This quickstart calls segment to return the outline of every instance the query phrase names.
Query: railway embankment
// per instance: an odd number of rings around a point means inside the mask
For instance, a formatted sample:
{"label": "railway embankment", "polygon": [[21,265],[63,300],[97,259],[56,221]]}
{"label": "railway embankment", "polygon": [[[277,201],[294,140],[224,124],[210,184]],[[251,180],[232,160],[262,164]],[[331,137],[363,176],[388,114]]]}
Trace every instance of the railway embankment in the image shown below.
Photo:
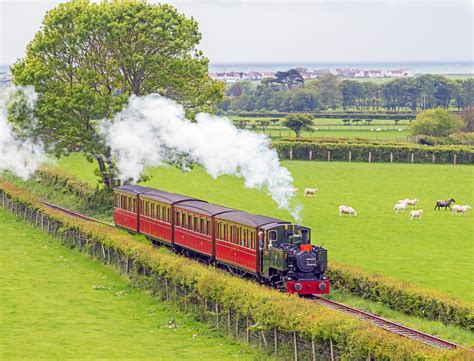
{"label": "railway embankment", "polygon": [[0,204],[27,222],[52,234],[68,246],[75,248],[112,266],[158,297],[175,302],[185,311],[192,312],[202,320],[213,324],[216,328],[241,340],[253,344],[279,356],[303,359],[332,359],[336,358],[357,359],[367,358],[376,359],[468,359],[473,355],[467,350],[443,351],[391,333],[356,318],[327,308],[304,299],[281,293],[209,268],[190,260],[153,247],[141,237],[136,237],[106,225],[79,220],[42,205],[37,196],[0,178]]}

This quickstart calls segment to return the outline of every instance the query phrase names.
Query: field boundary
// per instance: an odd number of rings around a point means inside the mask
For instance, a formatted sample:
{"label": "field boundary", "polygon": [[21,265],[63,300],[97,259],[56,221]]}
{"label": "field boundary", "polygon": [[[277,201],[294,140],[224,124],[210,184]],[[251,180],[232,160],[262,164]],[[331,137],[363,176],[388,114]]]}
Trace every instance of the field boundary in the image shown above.
{"label": "field boundary", "polygon": [[74,220],[58,211],[42,207],[37,197],[0,179],[0,194],[2,206],[31,224],[61,239],[63,243],[113,266],[139,284],[151,290],[155,295],[175,302],[186,311],[196,313],[209,322],[214,322],[216,328],[260,347],[268,352],[279,356],[303,359],[332,359],[342,357],[353,359],[367,358],[424,359],[468,359],[470,354],[461,349],[454,351],[441,351],[389,333],[359,320],[316,305],[310,301],[283,294],[231,276],[161,250],[154,248],[147,243],[118,230],[103,225]]}
{"label": "field boundary", "polygon": [[470,165],[474,164],[474,149],[464,146],[427,146],[417,145],[371,144],[351,143],[319,142],[300,140],[302,141],[275,141],[271,143],[272,147],[277,151],[281,159],[293,160],[338,161],[354,162],[413,163],[450,164],[466,164]]}

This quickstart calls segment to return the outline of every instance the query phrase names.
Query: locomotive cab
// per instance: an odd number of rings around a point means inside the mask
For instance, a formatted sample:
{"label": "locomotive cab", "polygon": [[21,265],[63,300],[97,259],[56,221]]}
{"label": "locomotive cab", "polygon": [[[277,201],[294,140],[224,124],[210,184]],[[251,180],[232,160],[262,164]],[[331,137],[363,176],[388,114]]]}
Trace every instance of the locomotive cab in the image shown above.
{"label": "locomotive cab", "polygon": [[311,232],[309,228],[300,225],[284,224],[274,224],[265,226],[264,233],[264,246],[262,258],[262,275],[267,278],[276,287],[292,293],[305,294],[318,294],[329,293],[329,284],[327,280],[324,276],[327,266],[327,250],[321,247],[318,247],[311,244]]}

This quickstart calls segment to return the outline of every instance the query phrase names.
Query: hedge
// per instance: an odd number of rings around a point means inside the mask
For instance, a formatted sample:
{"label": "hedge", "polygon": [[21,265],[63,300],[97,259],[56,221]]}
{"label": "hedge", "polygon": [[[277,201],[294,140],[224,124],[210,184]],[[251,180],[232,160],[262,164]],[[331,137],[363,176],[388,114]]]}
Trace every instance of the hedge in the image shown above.
{"label": "hedge", "polygon": [[[345,359],[420,359],[468,360],[472,354],[464,349],[449,351],[438,350],[410,339],[395,335],[351,316],[329,309],[305,299],[282,293],[210,268],[193,261],[153,247],[141,237],[135,237],[117,229],[98,224],[82,221],[43,206],[35,195],[25,190],[12,185],[0,178],[0,203],[19,216],[61,238],[68,244],[78,246],[81,250],[110,263],[114,263],[120,270],[129,275],[135,272],[150,280],[150,284],[163,285],[163,279],[168,293],[168,283],[186,291],[178,300],[181,304],[194,301],[200,304],[210,302],[215,305],[216,314],[233,314],[252,321],[254,330],[274,330],[280,332],[293,334],[295,338],[310,340],[319,345],[334,344],[335,357]],[[158,293],[163,291],[163,287],[150,287]]]}
{"label": "hedge", "polygon": [[406,282],[395,280],[388,277],[375,274],[370,274],[356,267],[331,262],[328,270],[327,275],[331,282],[331,286],[337,289],[343,289],[357,296],[377,302],[381,302],[387,305],[391,308],[405,313],[411,315],[432,320],[437,320],[447,324],[452,324],[469,330],[474,332],[474,308],[472,303],[458,300],[432,290],[423,289]]}
{"label": "hedge", "polygon": [[414,163],[462,164],[474,164],[474,149],[471,147],[457,146],[447,146],[431,147],[427,146],[402,144],[403,145],[389,144],[333,143],[316,142],[312,141],[276,141],[271,144],[277,151],[280,157],[284,159],[303,160],[346,161]]}
{"label": "hedge", "polygon": [[95,200],[96,194],[98,190],[93,188],[87,183],[80,180],[74,176],[64,172],[57,168],[44,166],[35,171],[35,176],[37,181],[43,184],[48,185],[55,187],[60,187],[64,189],[70,193],[76,196],[89,202]]}

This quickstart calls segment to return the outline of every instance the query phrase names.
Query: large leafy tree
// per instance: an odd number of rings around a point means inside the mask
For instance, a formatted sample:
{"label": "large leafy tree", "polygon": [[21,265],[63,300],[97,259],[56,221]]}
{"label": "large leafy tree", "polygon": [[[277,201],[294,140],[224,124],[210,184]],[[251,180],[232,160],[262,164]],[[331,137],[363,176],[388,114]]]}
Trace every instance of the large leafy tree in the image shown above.
{"label": "large leafy tree", "polygon": [[73,151],[81,151],[92,161],[97,160],[99,173],[106,187],[112,187],[118,184],[117,176],[110,150],[96,130],[99,119],[109,117],[122,108],[132,94],[139,96],[157,92],[183,104],[190,117],[199,111],[213,111],[216,104],[223,99],[223,84],[211,80],[208,75],[208,60],[197,47],[201,39],[198,24],[193,18],[187,18],[171,6],[164,4],[149,4],[145,1],[104,1],[98,4],[83,0],[75,0],[60,5],[47,13],[43,20],[42,26],[28,46],[25,58],[19,60],[12,68],[15,84],[33,85],[39,95],[36,110],[37,123],[36,134],[60,156]]}

